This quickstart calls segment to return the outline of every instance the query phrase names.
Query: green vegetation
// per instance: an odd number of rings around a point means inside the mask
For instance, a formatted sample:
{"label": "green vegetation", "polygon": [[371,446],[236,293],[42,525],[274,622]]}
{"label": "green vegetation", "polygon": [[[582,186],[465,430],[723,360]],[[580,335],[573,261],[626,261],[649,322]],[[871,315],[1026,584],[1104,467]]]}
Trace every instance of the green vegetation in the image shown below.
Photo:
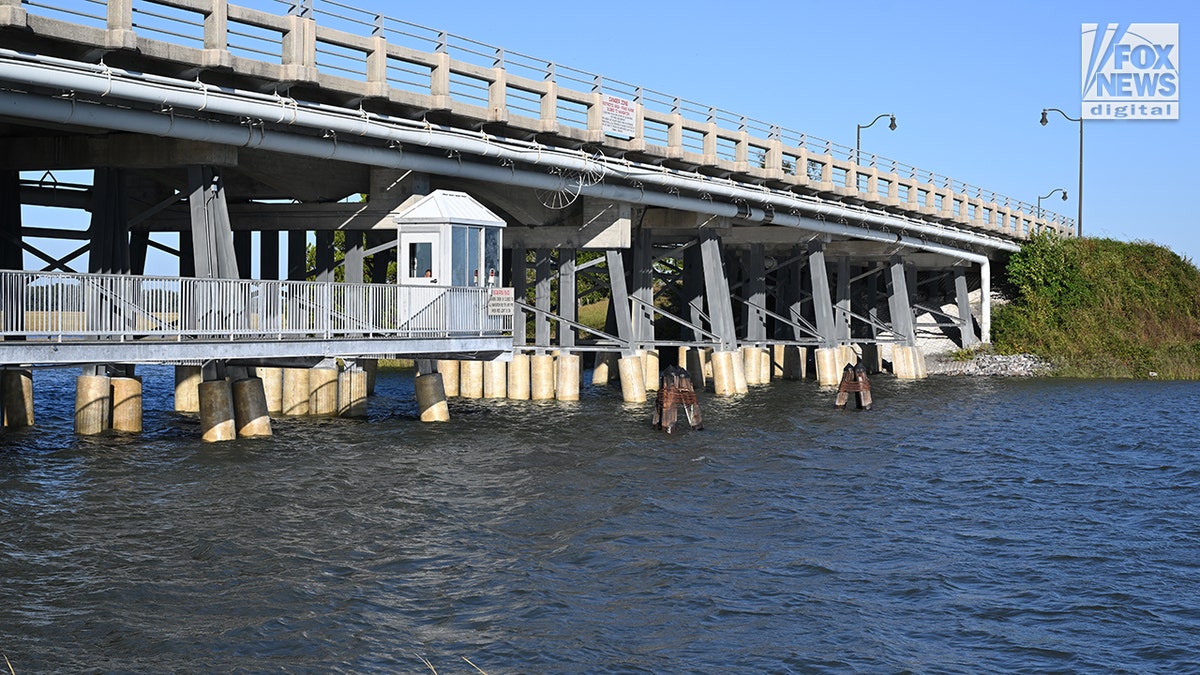
{"label": "green vegetation", "polygon": [[993,319],[993,343],[998,354],[1032,353],[1052,361],[1058,375],[1084,377],[1200,379],[1200,270],[1190,261],[1157,244],[1088,238],[1067,239],[1045,232],[1028,241],[1010,260],[1006,271],[1013,301],[996,309]]}

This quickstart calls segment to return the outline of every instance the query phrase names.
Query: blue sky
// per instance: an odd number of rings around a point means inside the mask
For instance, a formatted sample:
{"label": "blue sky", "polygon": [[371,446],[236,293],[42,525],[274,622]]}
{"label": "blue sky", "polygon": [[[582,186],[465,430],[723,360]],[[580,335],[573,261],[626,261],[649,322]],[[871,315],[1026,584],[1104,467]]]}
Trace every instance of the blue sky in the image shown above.
{"label": "blue sky", "polygon": [[1194,0],[1123,2],[1105,0],[972,2],[952,1],[877,2],[609,0],[598,3],[550,3],[527,0],[406,3],[358,0],[358,7],[741,114],[852,147],[857,124],[868,124],[878,113],[895,113],[898,127],[893,133],[882,123],[862,132],[862,149],[1032,203],[1056,188],[1065,188],[1071,197],[1064,203],[1057,194],[1042,205],[1074,218],[1077,211],[1078,125],[1053,114],[1046,128],[1038,124],[1042,108],[1053,107],[1080,116],[1081,23],[1179,23],[1181,115],[1178,121],[1085,121],[1084,164],[1084,235],[1157,242],[1200,262],[1200,218],[1187,197],[1197,188],[1194,152],[1200,148],[1200,107],[1187,65],[1200,7]]}
{"label": "blue sky", "polygon": [[[884,122],[862,132],[862,149],[1030,203],[1060,187],[1071,195],[1065,203],[1056,194],[1042,205],[1072,218],[1077,212],[1078,125],[1053,113],[1046,128],[1038,124],[1042,108],[1059,108],[1076,118],[1080,113],[1081,23],[1179,23],[1180,119],[1175,121],[1090,121],[1085,123],[1084,234],[1126,240],[1146,240],[1163,244],[1194,261],[1200,261],[1200,221],[1188,198],[1197,187],[1194,153],[1200,146],[1200,114],[1187,64],[1200,6],[1193,0],[1122,2],[1103,0],[973,2],[938,0],[839,3],[802,1],[612,0],[595,3],[552,3],[528,0],[460,0],[432,3],[338,0],[345,4],[685,99],[853,147],[857,124],[865,124],[881,113],[896,114],[898,129],[890,132]],[[287,3],[280,0],[232,0],[238,4],[284,13]]]}

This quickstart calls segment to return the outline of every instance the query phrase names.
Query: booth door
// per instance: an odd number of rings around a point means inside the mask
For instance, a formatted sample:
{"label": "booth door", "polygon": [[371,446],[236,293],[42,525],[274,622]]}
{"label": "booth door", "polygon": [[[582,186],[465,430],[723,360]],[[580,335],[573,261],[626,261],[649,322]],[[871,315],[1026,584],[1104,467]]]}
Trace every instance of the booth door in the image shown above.
{"label": "booth door", "polygon": [[402,283],[413,284],[449,285],[448,270],[444,269],[441,238],[439,233],[402,233],[400,235],[400,265]]}

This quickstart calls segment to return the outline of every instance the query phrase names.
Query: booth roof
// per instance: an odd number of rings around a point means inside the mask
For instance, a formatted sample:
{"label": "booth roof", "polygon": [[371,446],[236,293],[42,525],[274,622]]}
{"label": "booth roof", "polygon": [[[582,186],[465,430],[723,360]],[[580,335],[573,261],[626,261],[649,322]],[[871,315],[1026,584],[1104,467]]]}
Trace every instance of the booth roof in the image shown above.
{"label": "booth roof", "polygon": [[437,190],[423,197],[411,206],[395,215],[394,219],[397,224],[417,224],[444,223],[483,226],[488,227],[506,227],[505,221],[467,193],[458,191]]}

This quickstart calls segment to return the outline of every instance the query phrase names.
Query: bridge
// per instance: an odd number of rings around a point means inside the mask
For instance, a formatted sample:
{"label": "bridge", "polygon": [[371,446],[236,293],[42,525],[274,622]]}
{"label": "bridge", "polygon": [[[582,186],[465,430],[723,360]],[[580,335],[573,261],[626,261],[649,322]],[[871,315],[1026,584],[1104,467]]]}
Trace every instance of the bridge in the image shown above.
{"label": "bridge", "polygon": [[[946,334],[966,347],[989,340],[991,263],[1043,229],[1073,236],[1074,221],[977,186],[759,120],[328,0],[285,0],[276,14],[217,0],[0,0],[0,218],[3,331],[0,360],[14,374],[39,365],[80,364],[90,376],[131,372],[137,363],[171,363],[198,370],[202,384],[227,379],[226,369],[322,366],[394,355],[418,357],[422,376],[437,374],[448,389],[507,379],[515,397],[571,397],[583,353],[595,355],[594,381],[619,372],[625,397],[635,401],[656,384],[660,355],[679,347],[679,360],[718,394],[731,394],[782,375],[835,383],[843,364],[860,360],[907,378],[924,376],[921,334]],[[440,229],[417,212],[438,195],[461,195],[506,226],[494,245],[450,214]],[[87,210],[88,229],[22,224],[21,205]],[[580,301],[609,299],[608,325],[600,331],[578,322]],[[176,276],[146,276],[150,250],[177,260]],[[516,318],[488,311],[499,289],[512,289]],[[54,172],[91,170],[91,184],[60,182]],[[74,247],[66,256],[47,249],[65,243]],[[26,270],[26,254],[43,266]]]}

